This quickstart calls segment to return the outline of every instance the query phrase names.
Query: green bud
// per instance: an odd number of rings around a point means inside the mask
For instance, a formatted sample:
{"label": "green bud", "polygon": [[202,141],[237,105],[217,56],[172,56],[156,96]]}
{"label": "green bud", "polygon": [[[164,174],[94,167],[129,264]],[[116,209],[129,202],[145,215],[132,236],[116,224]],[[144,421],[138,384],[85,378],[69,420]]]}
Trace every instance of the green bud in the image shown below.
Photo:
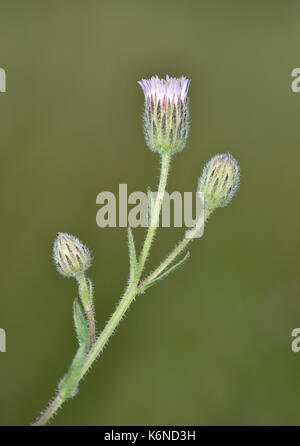
{"label": "green bud", "polygon": [[237,161],[229,154],[219,154],[215,156],[207,163],[199,180],[198,190],[202,195],[206,212],[210,213],[218,207],[224,207],[230,202],[238,187],[239,181],[239,167]]}
{"label": "green bud", "polygon": [[76,274],[84,272],[91,264],[91,256],[89,251],[86,246],[84,246],[82,242],[75,237],[66,233],[58,233],[54,245],[54,251],[53,249],[54,259],[58,271],[63,275],[67,277],[75,277]]}

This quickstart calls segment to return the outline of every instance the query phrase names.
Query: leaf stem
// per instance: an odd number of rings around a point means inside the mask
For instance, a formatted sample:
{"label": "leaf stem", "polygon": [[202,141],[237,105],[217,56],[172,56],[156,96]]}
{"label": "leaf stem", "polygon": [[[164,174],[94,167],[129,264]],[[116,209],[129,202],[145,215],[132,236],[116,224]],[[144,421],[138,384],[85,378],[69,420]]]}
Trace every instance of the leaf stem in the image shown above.
{"label": "leaf stem", "polygon": [[144,290],[150,282],[151,282],[167,269],[167,268],[176,258],[181,252],[185,250],[188,245],[192,240],[198,236],[197,238],[202,237],[204,230],[204,225],[209,215],[209,212],[204,212],[204,216],[200,216],[193,229],[187,232],[185,236],[181,242],[177,245],[160,265],[147,277],[138,285],[140,292]]}

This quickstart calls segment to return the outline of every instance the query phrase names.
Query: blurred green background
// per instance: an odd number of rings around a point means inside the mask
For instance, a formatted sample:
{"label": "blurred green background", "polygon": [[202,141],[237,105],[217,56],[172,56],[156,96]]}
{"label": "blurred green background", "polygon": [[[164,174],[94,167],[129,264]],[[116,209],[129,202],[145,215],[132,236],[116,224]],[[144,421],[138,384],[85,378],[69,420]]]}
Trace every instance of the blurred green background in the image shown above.
{"label": "blurred green background", "polygon": [[[56,231],[64,231],[78,236],[93,251],[94,263],[88,274],[95,283],[98,329],[102,328],[122,294],[128,277],[128,259],[125,228],[99,228],[96,224],[96,195],[102,191],[118,192],[119,183],[128,183],[128,193],[156,186],[159,172],[159,157],[145,147],[142,129],[143,93],[136,82],[143,77],[172,75],[192,78],[190,90],[191,130],[187,146],[183,152],[175,156],[167,191],[194,191],[205,162],[216,153],[230,151],[240,162],[242,176],[239,192],[229,207],[217,211],[210,220],[203,238],[192,243],[191,257],[184,267],[137,299],[103,354],[80,387],[80,393],[64,406],[52,423],[58,425],[300,424],[300,355],[291,351],[291,330],[300,326],[299,230],[300,95],[291,91],[291,70],[299,65],[299,24],[300,4],[296,1],[137,1],[7,1],[1,1],[0,30],[0,66],[7,72],[7,93],[0,94],[1,170],[1,270],[0,325],[7,332],[7,353],[0,353],[0,425],[30,424],[54,395],[56,383],[67,369],[76,348],[72,322],[72,303],[77,294],[75,281],[63,278],[56,271],[51,257]],[[159,232],[146,271],[160,262],[181,236],[184,229],[163,228]],[[140,247],[145,231],[140,227],[134,231]]]}

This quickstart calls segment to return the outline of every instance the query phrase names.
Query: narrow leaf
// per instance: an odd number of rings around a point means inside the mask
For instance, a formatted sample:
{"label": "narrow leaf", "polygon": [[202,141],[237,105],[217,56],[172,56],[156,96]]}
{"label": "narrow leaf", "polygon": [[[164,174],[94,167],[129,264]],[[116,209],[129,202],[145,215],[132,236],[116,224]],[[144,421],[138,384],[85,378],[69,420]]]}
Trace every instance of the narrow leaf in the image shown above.
{"label": "narrow leaf", "polygon": [[59,391],[66,399],[74,396],[77,392],[77,388],[81,371],[85,361],[87,350],[87,345],[81,344],[77,351],[75,356],[68,371],[64,377],[63,377],[58,386]]}
{"label": "narrow leaf", "polygon": [[162,273],[144,286],[142,290],[144,291],[145,290],[149,288],[153,285],[167,276],[172,272],[184,264],[187,259],[189,258],[190,254],[189,250],[184,257],[178,262],[174,265],[172,266],[164,272]]}
{"label": "narrow leaf", "polygon": [[80,303],[77,297],[74,301],[73,306],[73,315],[75,330],[77,335],[78,341],[80,345],[83,344],[89,344],[89,337],[90,339],[88,324]]}
{"label": "narrow leaf", "polygon": [[130,280],[133,280],[135,277],[137,270],[137,259],[135,245],[132,231],[130,225],[128,228],[128,244],[129,248],[130,266]]}

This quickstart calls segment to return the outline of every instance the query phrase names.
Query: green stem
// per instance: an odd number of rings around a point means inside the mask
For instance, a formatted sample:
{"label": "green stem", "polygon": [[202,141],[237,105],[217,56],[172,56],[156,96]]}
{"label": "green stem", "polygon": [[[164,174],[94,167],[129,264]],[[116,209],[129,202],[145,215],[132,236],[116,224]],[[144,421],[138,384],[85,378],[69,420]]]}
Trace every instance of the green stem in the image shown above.
{"label": "green stem", "polygon": [[155,204],[153,212],[151,214],[151,219],[150,224],[142,250],[139,261],[138,272],[138,278],[140,278],[146,262],[152,243],[155,234],[158,226],[160,214],[161,209],[169,171],[171,159],[171,153],[167,152],[162,153],[161,166],[161,172],[159,186]]}
{"label": "green stem", "polygon": [[138,287],[141,292],[146,288],[148,284],[156,278],[168,268],[168,267],[176,258],[187,246],[195,237],[200,232],[200,237],[203,235],[204,225],[208,217],[210,212],[205,212],[204,218],[199,218],[194,228],[188,232],[182,241],[177,245],[160,265],[146,278],[141,282]]}
{"label": "green stem", "polygon": [[81,380],[88,370],[92,364],[101,353],[104,347],[115,330],[126,312],[129,308],[132,302],[138,293],[138,289],[135,283],[130,285],[120,301],[115,311],[112,315],[110,319],[107,323],[105,327],[97,339],[94,345],[87,355],[86,360],[84,364],[81,372],[80,379]]}
{"label": "green stem", "polygon": [[[126,291],[108,322],[96,340],[90,345],[90,349],[87,354],[77,381],[74,386],[75,388],[93,363],[101,353],[105,345],[108,341],[136,296],[140,291],[138,286],[152,243],[158,224],[161,209],[168,176],[171,158],[171,154],[167,152],[162,155],[160,179],[159,184],[158,193],[147,234],[139,261],[135,280],[130,283]],[[80,291],[80,296],[89,321],[90,330],[94,330],[94,312],[92,320],[90,320],[88,311],[92,308],[92,302],[90,294],[85,291],[89,289],[86,281],[85,274],[77,275]],[[59,392],[53,401],[44,412],[37,420],[33,426],[38,426],[45,425],[62,405],[67,398],[66,396]]]}
{"label": "green stem", "polygon": [[91,305],[87,311],[87,317],[89,326],[90,340],[90,344],[89,349],[91,349],[94,344],[96,339],[96,335],[95,320],[94,311],[92,305]]}
{"label": "green stem", "polygon": [[92,291],[84,272],[79,272],[76,276],[79,286],[79,296],[81,300],[83,307],[85,311],[89,327],[90,339],[90,350],[94,344],[96,339],[95,318],[93,304],[93,300]]}
{"label": "green stem", "polygon": [[59,393],[58,393],[55,398],[49,405],[48,407],[41,415],[33,425],[34,426],[41,426],[47,424],[48,422],[61,406],[62,405],[64,401],[64,397]]}
{"label": "green stem", "polygon": [[[79,382],[84,376],[92,364],[101,353],[105,345],[115,330],[137,294],[139,292],[136,285],[132,283],[128,288],[119,303],[115,311],[112,315],[110,319],[90,350],[87,355],[75,387],[77,386]],[[41,426],[47,424],[47,423],[67,399],[62,393],[58,393],[54,400],[50,403],[48,407],[41,415],[33,425],[34,426]]]}

